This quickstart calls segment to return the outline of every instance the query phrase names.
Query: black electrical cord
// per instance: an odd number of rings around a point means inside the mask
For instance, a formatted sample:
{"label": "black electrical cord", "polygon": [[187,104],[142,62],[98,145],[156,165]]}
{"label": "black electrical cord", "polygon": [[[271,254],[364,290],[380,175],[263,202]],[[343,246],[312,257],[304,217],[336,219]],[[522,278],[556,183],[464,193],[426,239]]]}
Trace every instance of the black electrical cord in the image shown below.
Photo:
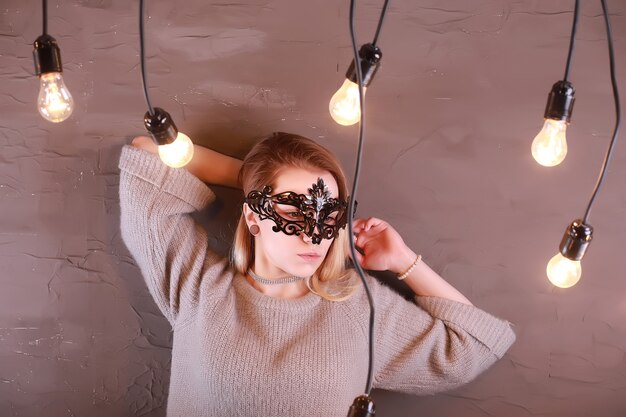
{"label": "black electrical cord", "polygon": [[360,172],[365,125],[364,120],[364,113],[365,115],[361,63],[358,51],[354,24],[355,4],[355,0],[351,0],[350,4],[349,25],[359,93],[359,98],[361,113],[359,125],[359,136],[358,145],[352,189],[348,209],[348,227],[350,251],[354,265],[363,283],[368,299],[370,307],[369,348],[368,374],[365,393],[369,396],[372,388],[373,363],[374,353],[374,326],[375,310],[373,301],[369,287],[366,281],[365,274],[358,261],[355,248],[353,227],[355,200]]}
{"label": "black electrical cord", "polygon": [[149,98],[146,80],[145,59],[144,36],[144,0],[139,0],[139,18],[140,52],[140,56],[141,76],[144,95],[149,111],[150,115],[154,117],[154,110],[152,106]]}
{"label": "black electrical cord", "polygon": [[42,0],[42,7],[43,27],[43,35],[46,35],[48,30],[47,7],[47,0]]}
{"label": "black electrical cord", "polygon": [[578,21],[579,15],[579,0],[575,0],[574,14],[573,19],[572,29],[570,39],[570,44],[566,64],[565,72],[564,76],[563,81],[568,81],[569,74],[571,63],[574,47]]}
{"label": "black electrical cord", "polygon": [[606,28],[610,67],[610,73],[615,107],[616,119],[612,137],[604,160],[602,166],[601,171],[585,213],[583,220],[583,224],[586,224],[593,204],[597,194],[604,180],[606,172],[615,144],[618,134],[621,121],[621,111],[619,95],[615,73],[615,64],[612,35],[608,9],[605,0],[601,0]]}
{"label": "black electrical cord", "polygon": [[379,20],[375,35],[373,40],[372,45],[376,46],[382,27],[387,11],[389,0],[385,0],[384,3]]}

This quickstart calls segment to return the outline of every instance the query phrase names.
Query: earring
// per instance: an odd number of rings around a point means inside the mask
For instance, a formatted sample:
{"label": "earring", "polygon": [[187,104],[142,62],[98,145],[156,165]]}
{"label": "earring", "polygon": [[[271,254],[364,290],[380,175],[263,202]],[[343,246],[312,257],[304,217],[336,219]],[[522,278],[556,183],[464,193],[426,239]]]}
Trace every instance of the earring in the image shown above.
{"label": "earring", "polygon": [[250,233],[254,236],[258,235],[260,231],[260,229],[258,225],[254,224],[249,227],[249,229]]}

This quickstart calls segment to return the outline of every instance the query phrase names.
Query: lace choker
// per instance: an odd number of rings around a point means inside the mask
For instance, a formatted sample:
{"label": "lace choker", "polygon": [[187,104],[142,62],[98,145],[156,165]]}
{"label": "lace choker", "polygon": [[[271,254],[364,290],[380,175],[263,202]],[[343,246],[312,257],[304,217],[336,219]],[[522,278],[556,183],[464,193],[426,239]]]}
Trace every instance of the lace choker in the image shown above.
{"label": "lace choker", "polygon": [[248,273],[256,282],[267,285],[282,284],[297,282],[305,279],[305,277],[294,276],[290,276],[274,279],[270,279],[264,278],[256,274],[249,268]]}

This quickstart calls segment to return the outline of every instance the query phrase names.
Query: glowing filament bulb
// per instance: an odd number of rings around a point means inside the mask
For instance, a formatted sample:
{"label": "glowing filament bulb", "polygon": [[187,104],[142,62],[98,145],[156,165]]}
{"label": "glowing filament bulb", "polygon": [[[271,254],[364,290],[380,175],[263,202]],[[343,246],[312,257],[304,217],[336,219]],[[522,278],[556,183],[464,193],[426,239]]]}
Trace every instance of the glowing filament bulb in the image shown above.
{"label": "glowing filament bulb", "polygon": [[580,261],[574,261],[564,257],[560,252],[549,261],[547,268],[547,274],[550,281],[553,285],[562,288],[569,288],[576,284],[580,279],[582,270]]}
{"label": "glowing filament bulb", "polygon": [[167,165],[174,168],[179,168],[185,166],[192,159],[194,152],[194,146],[190,138],[182,132],[178,132],[176,139],[172,143],[158,146],[158,153],[162,161]]}
{"label": "glowing filament bulb", "polygon": [[531,149],[534,159],[540,164],[547,167],[555,166],[561,163],[564,159],[567,153],[566,133],[566,122],[558,120],[546,119],[542,129],[533,140]]}
{"label": "glowing filament bulb", "polygon": [[[348,79],[346,79],[340,88],[332,97],[329,104],[329,109],[331,116],[338,124],[346,126],[352,125],[359,122],[361,116],[359,94],[358,85]],[[362,91],[365,95],[366,88],[365,86]]]}
{"label": "glowing filament bulb", "polygon": [[38,109],[40,114],[47,120],[56,123],[66,120],[72,113],[74,105],[73,98],[64,83],[63,78],[60,72],[43,73],[40,77],[40,88],[38,98]]}

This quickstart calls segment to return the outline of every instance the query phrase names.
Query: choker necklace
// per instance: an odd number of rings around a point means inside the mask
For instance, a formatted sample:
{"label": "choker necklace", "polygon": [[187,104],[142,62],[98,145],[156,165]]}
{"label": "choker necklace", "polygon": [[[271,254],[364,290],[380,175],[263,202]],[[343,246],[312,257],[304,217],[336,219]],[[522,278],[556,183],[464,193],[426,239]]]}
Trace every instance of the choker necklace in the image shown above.
{"label": "choker necklace", "polygon": [[284,277],[276,279],[267,279],[260,276],[256,274],[249,268],[248,273],[255,281],[259,283],[268,285],[279,284],[285,284],[300,281],[305,279],[305,277],[293,276]]}

